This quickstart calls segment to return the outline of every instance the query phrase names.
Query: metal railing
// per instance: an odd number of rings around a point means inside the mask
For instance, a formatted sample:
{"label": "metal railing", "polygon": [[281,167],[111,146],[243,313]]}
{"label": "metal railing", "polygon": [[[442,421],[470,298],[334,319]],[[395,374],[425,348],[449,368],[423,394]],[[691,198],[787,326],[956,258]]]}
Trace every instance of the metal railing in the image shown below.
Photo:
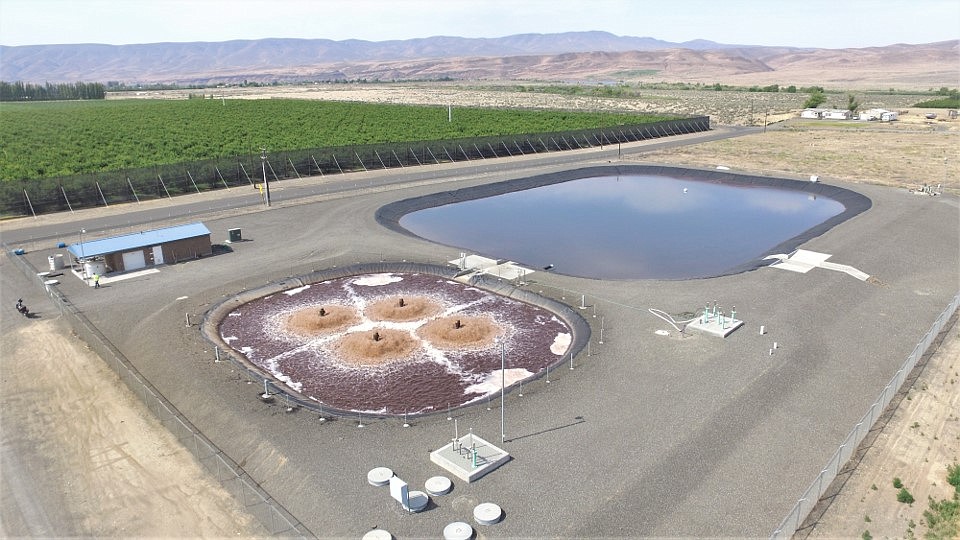
{"label": "metal railing", "polygon": [[15,267],[42,286],[76,334],[114,371],[125,384],[216,480],[241,503],[243,508],[257,519],[271,535],[286,537],[316,538],[311,532],[260,486],[235,462],[225,454],[182,415],[129,361],[56,287],[46,286],[38,277],[38,272],[25,257],[14,255],[10,247],[5,244],[0,244]]}
{"label": "metal railing", "polygon": [[904,384],[919,361],[953,315],[960,306],[960,291],[950,303],[919,342],[891,380],[884,388],[879,397],[857,423],[833,455],[770,537],[774,539],[789,539],[795,534],[834,480],[843,470],[844,465],[855,455],[859,446]]}

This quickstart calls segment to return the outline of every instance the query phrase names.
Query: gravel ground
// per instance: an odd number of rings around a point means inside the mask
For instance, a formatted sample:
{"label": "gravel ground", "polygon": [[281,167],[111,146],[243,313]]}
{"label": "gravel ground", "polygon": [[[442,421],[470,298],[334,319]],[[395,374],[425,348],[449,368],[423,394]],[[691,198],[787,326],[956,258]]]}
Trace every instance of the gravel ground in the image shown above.
{"label": "gravel ground", "polygon": [[[824,175],[820,179],[870,196],[875,207],[804,245],[806,249],[833,254],[831,261],[854,266],[877,278],[870,284],[821,268],[802,275],[767,268],[723,278],[685,281],[597,281],[537,272],[527,287],[575,304],[585,294],[594,327],[590,350],[575,359],[575,370],[564,369],[507,397],[505,442],[513,461],[475,484],[459,483],[422,515],[407,515],[381,490],[365,484],[366,471],[386,465],[414,486],[441,472],[426,456],[454,435],[445,414],[416,420],[406,429],[399,420],[365,420],[362,430],[351,417],[321,423],[317,413],[291,412],[256,399],[259,391],[228,362],[214,363],[213,351],[195,327],[184,326],[184,313],[196,320],[227,295],[319,268],[360,260],[405,259],[438,262],[455,259],[459,252],[384,230],[372,216],[387,201],[570,167],[538,158],[518,160],[506,171],[488,163],[445,168],[446,178],[396,187],[381,186],[394,172],[355,174],[343,180],[326,178],[280,183],[277,190],[304,190],[310,182],[353,182],[355,190],[344,195],[324,196],[254,212],[221,211],[202,216],[217,242],[226,237],[227,228],[242,227],[245,239],[231,253],[163,268],[161,272],[94,290],[66,277],[60,287],[71,299],[189,419],[319,537],[356,537],[376,526],[401,537],[437,536],[449,521],[470,521],[474,505],[491,500],[505,508],[506,519],[480,534],[507,537],[692,536],[769,536],[955,293],[958,280],[958,198],[918,196],[905,190],[850,182]],[[656,336],[655,330],[672,330],[646,308],[680,314],[715,300],[736,308],[747,324],[725,340],[704,336]],[[40,219],[34,230],[106,229],[137,221],[136,210],[117,216],[81,211],[66,225]],[[501,410],[482,406],[457,411],[458,426],[496,441]],[[40,268],[53,251],[50,239],[31,246],[28,257]],[[609,162],[617,153],[581,152],[581,166]],[[166,220],[180,221],[174,208]]]}

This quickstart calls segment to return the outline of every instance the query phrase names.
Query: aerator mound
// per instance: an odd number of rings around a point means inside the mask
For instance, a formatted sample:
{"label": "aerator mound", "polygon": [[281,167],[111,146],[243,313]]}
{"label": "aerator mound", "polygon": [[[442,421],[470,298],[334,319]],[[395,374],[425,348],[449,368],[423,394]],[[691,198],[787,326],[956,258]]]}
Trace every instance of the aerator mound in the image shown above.
{"label": "aerator mound", "polygon": [[330,411],[391,415],[422,414],[463,406],[501,392],[501,343],[503,348],[504,382],[508,387],[544,373],[571,352],[572,331],[569,325],[550,310],[452,280],[445,276],[426,273],[381,273],[338,277],[262,296],[228,310],[216,325],[220,340],[242,356],[242,361],[286,385],[293,395]]}

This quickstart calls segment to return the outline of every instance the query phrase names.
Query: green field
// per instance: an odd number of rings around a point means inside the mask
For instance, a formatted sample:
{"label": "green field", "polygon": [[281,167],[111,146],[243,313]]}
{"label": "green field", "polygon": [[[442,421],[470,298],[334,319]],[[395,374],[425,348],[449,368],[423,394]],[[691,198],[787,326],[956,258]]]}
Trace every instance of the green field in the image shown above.
{"label": "green field", "polygon": [[[519,109],[454,108],[449,123],[447,107],[437,107],[295,100],[232,100],[192,99],[188,100],[134,100],[0,104],[0,180],[7,181],[66,176],[260,153],[261,146],[276,151],[370,144],[548,132],[598,128],[601,120],[596,112]],[[607,124],[638,124],[674,118],[662,115],[620,114],[601,118]]]}

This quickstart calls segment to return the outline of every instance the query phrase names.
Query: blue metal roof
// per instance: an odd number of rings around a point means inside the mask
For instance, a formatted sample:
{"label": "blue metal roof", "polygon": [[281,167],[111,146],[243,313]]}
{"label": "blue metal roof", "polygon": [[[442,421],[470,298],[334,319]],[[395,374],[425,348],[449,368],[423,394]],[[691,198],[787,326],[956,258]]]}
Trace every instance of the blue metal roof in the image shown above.
{"label": "blue metal roof", "polygon": [[82,250],[80,243],[68,245],[68,251],[76,257],[88,258],[113,253],[132,250],[210,234],[209,228],[198,222],[189,224],[145,231],[96,240],[82,242]]}

